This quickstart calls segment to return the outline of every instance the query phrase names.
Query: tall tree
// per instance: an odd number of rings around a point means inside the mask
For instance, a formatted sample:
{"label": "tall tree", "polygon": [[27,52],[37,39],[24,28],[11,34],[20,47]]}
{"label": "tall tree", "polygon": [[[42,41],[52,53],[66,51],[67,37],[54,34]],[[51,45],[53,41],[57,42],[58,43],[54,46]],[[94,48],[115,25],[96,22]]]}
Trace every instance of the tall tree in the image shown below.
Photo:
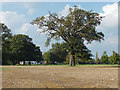
{"label": "tall tree", "polygon": [[75,6],[74,8],[69,8],[69,12],[67,16],[59,16],[58,14],[49,12],[49,16],[47,18],[43,16],[41,17],[39,17],[32,21],[31,24],[37,24],[42,31],[42,32],[46,32],[48,36],[46,43],[46,45],[49,45],[51,39],[53,38],[57,40],[59,40],[61,38],[65,41],[69,48],[69,51],[71,55],[70,61],[70,65],[73,66],[75,66],[75,58],[76,48],[74,47],[80,46],[78,45],[82,43],[86,40],[89,44],[90,43],[94,40],[99,41],[103,40],[104,34],[102,32],[98,32],[95,30],[97,25],[100,25],[100,23],[103,17],[99,16],[99,14],[91,11],[87,11],[80,9],[79,8]]}
{"label": "tall tree", "polygon": [[[12,34],[10,29],[8,29],[8,27],[5,24],[2,23],[0,23],[0,41],[2,46],[2,51],[0,51],[0,52],[2,52],[2,64],[10,64],[10,57],[11,55],[10,55],[10,41],[12,37]],[[1,47],[0,48],[1,48]],[[1,50],[1,49],[0,50]]]}

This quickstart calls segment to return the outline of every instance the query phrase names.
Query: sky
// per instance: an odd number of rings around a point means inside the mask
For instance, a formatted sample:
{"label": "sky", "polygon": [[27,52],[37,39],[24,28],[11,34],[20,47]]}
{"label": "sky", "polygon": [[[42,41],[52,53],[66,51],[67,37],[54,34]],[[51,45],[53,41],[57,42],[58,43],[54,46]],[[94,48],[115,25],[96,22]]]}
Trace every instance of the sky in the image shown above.
{"label": "sky", "polygon": [[[39,46],[40,46],[40,48],[43,53],[47,51],[51,48],[51,44],[55,43],[56,42],[54,39],[48,47],[45,47],[45,42],[47,38],[47,37],[44,33],[40,34],[40,29],[35,24],[34,26],[30,24],[30,22],[38,17],[44,16],[48,15],[49,11],[58,13],[59,14],[64,16],[68,14],[68,9],[76,5],[77,6],[81,9],[83,9],[88,11],[93,10],[93,12],[97,12],[98,13],[102,16],[106,16],[105,17],[99,26],[96,27],[96,30],[104,33],[105,36],[103,41],[99,42],[95,42],[94,40],[91,44],[85,44],[91,51],[95,58],[95,53],[98,52],[98,55],[100,58],[104,51],[107,51],[108,56],[112,55],[112,51],[114,50],[114,51],[118,52],[118,4],[114,2],[15,2],[3,2],[2,5],[2,10],[0,12],[0,22],[5,23],[8,27],[12,31],[13,35],[16,34],[25,34],[32,38],[34,43]],[[58,42],[63,42],[61,41],[60,41]]]}

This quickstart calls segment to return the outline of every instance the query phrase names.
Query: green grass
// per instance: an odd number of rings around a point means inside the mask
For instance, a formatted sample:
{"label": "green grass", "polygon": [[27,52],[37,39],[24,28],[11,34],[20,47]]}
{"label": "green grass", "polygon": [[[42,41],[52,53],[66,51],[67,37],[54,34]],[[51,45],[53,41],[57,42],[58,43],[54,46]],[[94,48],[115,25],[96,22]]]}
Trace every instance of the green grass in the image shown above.
{"label": "green grass", "polygon": [[17,66],[70,66],[68,65],[14,65]]}
{"label": "green grass", "polygon": [[116,65],[110,64],[80,64],[75,66],[119,66],[115,64]]}
{"label": "green grass", "polygon": [[21,69],[23,67],[18,67],[16,68]]}
{"label": "green grass", "polygon": [[[75,66],[117,66],[119,65],[107,64],[78,64]],[[68,65],[13,65],[16,66],[70,66]],[[20,68],[22,67],[18,67],[16,68]],[[11,66],[9,65],[7,65],[7,66]],[[5,65],[5,66],[6,66],[6,65]]]}
{"label": "green grass", "polygon": [[6,68],[0,67],[0,70],[7,70],[9,68]]}

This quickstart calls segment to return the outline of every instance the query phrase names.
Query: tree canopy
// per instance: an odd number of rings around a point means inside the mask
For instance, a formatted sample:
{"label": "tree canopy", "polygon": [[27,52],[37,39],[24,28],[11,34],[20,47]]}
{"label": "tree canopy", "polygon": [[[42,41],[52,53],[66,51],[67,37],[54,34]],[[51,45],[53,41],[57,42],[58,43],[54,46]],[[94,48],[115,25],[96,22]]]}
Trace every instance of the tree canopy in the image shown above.
{"label": "tree canopy", "polygon": [[42,61],[42,52],[40,51],[40,47],[39,47],[34,44],[33,45],[32,38],[30,38],[30,37],[26,35],[18,34],[19,35],[14,35],[11,40],[11,47],[10,45],[11,52],[15,60],[15,56],[17,60],[26,61],[30,61],[35,60],[36,61],[40,61],[40,58]]}
{"label": "tree canopy", "polygon": [[98,32],[95,30],[97,25],[100,25],[100,21],[101,22],[103,17],[102,17],[97,13],[95,13],[91,11],[87,11],[80,9],[79,8],[75,6],[74,8],[69,8],[69,12],[67,16],[59,16],[58,14],[49,12],[49,16],[46,18],[45,16],[39,17],[38,17],[30,23],[33,24],[37,24],[42,31],[44,34],[44,32],[47,33],[48,37],[46,43],[46,45],[49,45],[51,39],[53,38],[57,40],[59,40],[61,38],[65,41],[69,48],[69,52],[70,52],[72,56],[70,60],[70,66],[75,65],[75,59],[76,47],[78,46],[85,41],[87,41],[87,43],[91,43],[93,40],[100,41],[104,39],[104,34],[102,32]]}
{"label": "tree canopy", "polygon": [[61,64],[63,64],[66,59],[66,56],[68,52],[67,49],[68,49],[65,43],[64,42],[60,44],[61,43],[56,42],[58,43],[52,44],[52,48],[43,54],[43,56],[44,60],[48,62],[48,65],[50,63],[55,64],[55,62]]}
{"label": "tree canopy", "polygon": [[0,52],[2,52],[2,57],[1,56],[2,60],[2,64],[8,64],[6,63],[10,62],[10,41],[12,37],[12,33],[10,29],[8,29],[8,28],[5,24],[1,23],[0,24],[0,40],[2,47],[2,51],[1,50]]}
{"label": "tree canopy", "polygon": [[102,57],[101,55],[100,63],[105,64],[109,64],[109,58],[106,51],[104,51]]}
{"label": "tree canopy", "polygon": [[16,35],[12,35],[12,33],[10,29],[8,29],[8,28],[5,24],[1,23],[0,24],[0,37],[2,40],[1,39],[2,43],[2,64],[6,65],[7,64],[15,64],[20,62],[18,61],[28,61],[32,60],[39,61],[43,60],[42,55],[42,53],[39,46],[37,46],[32,42],[32,38],[29,37],[29,36],[21,34]]}
{"label": "tree canopy", "polygon": [[109,59],[110,64],[120,64],[120,55],[114,51],[113,50],[113,55],[110,56]]}

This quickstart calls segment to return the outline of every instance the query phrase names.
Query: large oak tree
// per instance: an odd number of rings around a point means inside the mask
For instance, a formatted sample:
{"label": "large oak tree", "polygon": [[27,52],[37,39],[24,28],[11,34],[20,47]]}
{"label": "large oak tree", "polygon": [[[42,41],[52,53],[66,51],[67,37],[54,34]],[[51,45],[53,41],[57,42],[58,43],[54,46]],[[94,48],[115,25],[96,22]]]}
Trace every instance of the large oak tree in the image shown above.
{"label": "large oak tree", "polygon": [[100,25],[100,21],[101,23],[103,16],[102,18],[99,14],[92,11],[87,11],[77,8],[79,7],[74,6],[74,8],[69,8],[69,12],[67,16],[61,16],[55,13],[53,13],[49,12],[49,16],[48,17],[42,16],[43,17],[38,17],[30,23],[33,24],[37,24],[42,31],[43,33],[47,33],[48,37],[46,43],[46,45],[49,45],[50,40],[53,38],[57,40],[59,40],[61,38],[65,41],[69,48],[70,56],[70,65],[73,66],[75,65],[75,59],[76,47],[78,46],[85,41],[87,41],[87,43],[91,43],[94,40],[99,41],[103,40],[104,36],[105,35],[101,32],[98,32],[95,30],[97,25]]}

